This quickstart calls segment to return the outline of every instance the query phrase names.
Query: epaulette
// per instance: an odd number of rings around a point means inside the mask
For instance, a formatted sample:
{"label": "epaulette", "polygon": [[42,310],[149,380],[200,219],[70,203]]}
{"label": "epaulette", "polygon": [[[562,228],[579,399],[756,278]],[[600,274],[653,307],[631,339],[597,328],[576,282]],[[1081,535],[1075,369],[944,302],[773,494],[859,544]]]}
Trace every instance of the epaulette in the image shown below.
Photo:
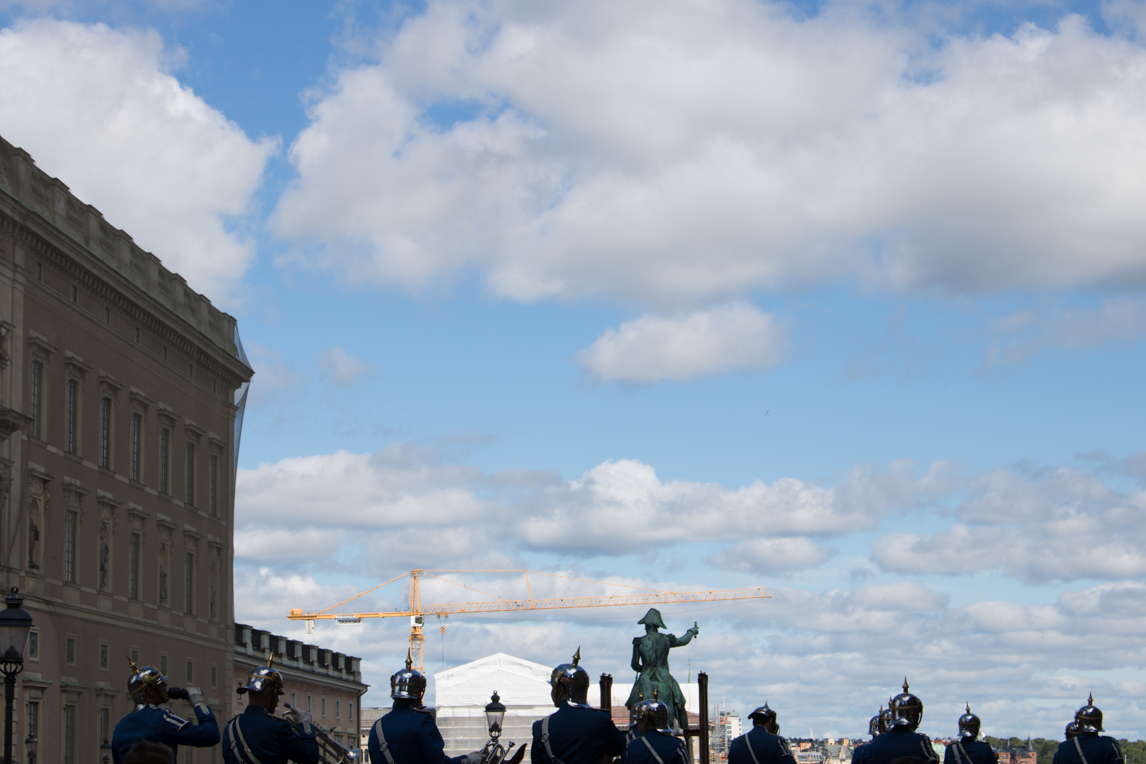
{"label": "epaulette", "polygon": [[412,709],[417,712],[422,713],[429,715],[433,715],[433,710],[425,706],[422,706]]}

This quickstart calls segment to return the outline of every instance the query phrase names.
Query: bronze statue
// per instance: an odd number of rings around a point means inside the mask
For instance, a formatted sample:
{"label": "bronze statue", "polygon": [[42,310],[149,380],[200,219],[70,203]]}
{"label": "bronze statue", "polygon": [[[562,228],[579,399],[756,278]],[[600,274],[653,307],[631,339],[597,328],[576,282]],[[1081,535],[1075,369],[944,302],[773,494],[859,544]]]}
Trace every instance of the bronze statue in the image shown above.
{"label": "bronze statue", "polygon": [[677,681],[671,675],[668,663],[668,655],[671,648],[688,644],[699,631],[696,622],[680,639],[672,634],[662,634],[657,629],[666,627],[658,610],[652,607],[638,623],[646,626],[646,635],[633,639],[632,669],[640,674],[625,704],[631,711],[641,698],[658,697],[668,708],[670,720],[675,720],[682,730],[687,728],[687,713],[685,709],[685,699]]}

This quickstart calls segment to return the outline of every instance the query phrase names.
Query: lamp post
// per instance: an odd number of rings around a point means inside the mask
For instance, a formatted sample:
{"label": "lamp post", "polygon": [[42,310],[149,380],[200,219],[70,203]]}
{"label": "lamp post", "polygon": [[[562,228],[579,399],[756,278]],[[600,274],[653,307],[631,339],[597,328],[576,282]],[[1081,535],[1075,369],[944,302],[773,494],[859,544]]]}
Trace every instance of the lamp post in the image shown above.
{"label": "lamp post", "polygon": [[[100,747],[102,764],[107,764],[111,761],[112,746],[105,737],[102,744]],[[34,764],[34,762],[29,762],[29,764]]]}
{"label": "lamp post", "polygon": [[497,692],[495,690],[491,697],[491,702],[485,706],[485,712],[488,726],[491,737],[496,741],[501,734],[506,708],[501,702]]}
{"label": "lamp post", "polygon": [[3,745],[4,764],[12,764],[13,722],[15,691],[15,678],[23,669],[24,660],[23,655],[29,632],[33,624],[33,618],[22,609],[23,599],[18,593],[18,588],[12,587],[10,594],[6,599],[7,608],[0,612],[0,672],[4,674],[5,690],[4,741]]}
{"label": "lamp post", "polygon": [[33,732],[30,732],[28,736],[24,742],[26,747],[28,764],[35,764],[37,752],[38,741]]}

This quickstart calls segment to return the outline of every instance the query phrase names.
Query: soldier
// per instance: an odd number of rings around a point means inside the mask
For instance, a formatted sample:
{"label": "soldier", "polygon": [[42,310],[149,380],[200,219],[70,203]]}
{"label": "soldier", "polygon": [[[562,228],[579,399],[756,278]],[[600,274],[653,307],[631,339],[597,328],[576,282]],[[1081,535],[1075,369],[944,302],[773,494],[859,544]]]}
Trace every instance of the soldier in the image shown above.
{"label": "soldier", "polygon": [[[884,710],[882,704],[876,716],[872,717],[869,722],[869,733],[873,740],[882,733],[886,731],[884,720]],[[853,751],[852,764],[867,764],[870,757],[870,741],[856,746]]]}
{"label": "soldier", "polygon": [[177,762],[177,746],[182,745],[197,747],[208,747],[216,745],[220,738],[217,722],[213,713],[205,703],[202,691],[196,687],[190,687],[179,694],[192,704],[199,724],[194,724],[173,714],[168,708],[161,706],[171,700],[165,677],[153,667],[147,666],[141,669],[129,658],[132,673],[128,683],[129,693],[137,708],[118,722],[113,732],[112,751],[114,764],[123,764],[123,760],[134,744],[145,740],[165,745],[172,749],[172,760]]}
{"label": "soldier", "polygon": [[772,731],[778,731],[777,714],[766,704],[752,712],[749,717],[753,722],[753,727],[749,732],[734,739],[729,747],[728,764],[795,764],[795,759],[785,740]]}
{"label": "soldier", "polygon": [[1071,722],[1067,724],[1064,730],[1065,740],[1069,741],[1076,737],[1080,734],[1080,727],[1077,721],[1072,720]]}
{"label": "soldier", "polygon": [[657,699],[654,692],[654,700],[639,702],[641,734],[627,745],[622,758],[622,764],[691,764],[687,746],[684,740],[673,735],[670,723],[668,707]]}
{"label": "soldier", "polygon": [[223,757],[225,764],[283,764],[288,760],[303,764],[317,764],[320,757],[315,731],[310,713],[293,709],[286,715],[294,719],[293,725],[284,718],[274,716],[279,698],[284,692],[284,681],[281,673],[272,668],[273,656],[268,656],[266,665],[255,670],[249,677],[245,686],[238,688],[237,694],[247,694],[247,707],[226,725],[223,735]]}
{"label": "soldier", "polygon": [[1103,713],[1093,705],[1093,697],[1091,693],[1086,706],[1078,710],[1074,717],[1079,729],[1078,735],[1061,743],[1054,757],[1055,764],[1124,764],[1124,757],[1116,741],[1111,737],[1098,735],[1102,731]]}
{"label": "soldier", "polygon": [[965,714],[958,719],[958,726],[960,739],[948,745],[945,752],[943,764],[998,764],[998,756],[987,742],[977,740],[981,724],[979,717],[971,713],[967,702]]}
{"label": "soldier", "polygon": [[377,720],[371,729],[367,742],[371,764],[445,764],[449,762],[479,764],[482,759],[480,753],[474,752],[453,758],[447,757],[444,752],[444,742],[431,711],[421,704],[427,684],[423,675],[412,667],[412,656],[408,654],[404,669],[397,672],[390,678],[391,696],[394,701],[391,711]]}
{"label": "soldier", "polygon": [[902,693],[891,699],[890,707],[892,722],[886,733],[878,736],[869,744],[870,754],[870,764],[889,764],[900,757],[912,757],[939,764],[939,758],[927,737],[916,732],[923,715],[923,703],[919,698],[909,692],[909,687],[905,677]]}
{"label": "soldier", "polygon": [[551,698],[558,711],[532,725],[533,747],[530,752],[532,764],[599,764],[606,755],[611,758],[624,753],[626,746],[625,736],[614,725],[608,712],[594,709],[587,703],[587,694],[590,682],[587,672],[578,665],[580,657],[579,647],[571,663],[558,665],[551,673]]}

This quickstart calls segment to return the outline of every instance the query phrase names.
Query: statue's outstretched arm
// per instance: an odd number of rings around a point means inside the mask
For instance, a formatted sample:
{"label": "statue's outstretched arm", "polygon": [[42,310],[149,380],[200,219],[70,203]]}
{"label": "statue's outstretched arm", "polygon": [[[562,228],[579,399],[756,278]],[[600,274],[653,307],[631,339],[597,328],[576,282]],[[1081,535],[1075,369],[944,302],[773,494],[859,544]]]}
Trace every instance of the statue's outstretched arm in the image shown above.
{"label": "statue's outstretched arm", "polygon": [[694,621],[694,626],[687,630],[681,637],[677,637],[674,635],[668,635],[669,639],[669,643],[671,647],[676,647],[686,645],[696,636],[698,635],[699,631],[697,624]]}

